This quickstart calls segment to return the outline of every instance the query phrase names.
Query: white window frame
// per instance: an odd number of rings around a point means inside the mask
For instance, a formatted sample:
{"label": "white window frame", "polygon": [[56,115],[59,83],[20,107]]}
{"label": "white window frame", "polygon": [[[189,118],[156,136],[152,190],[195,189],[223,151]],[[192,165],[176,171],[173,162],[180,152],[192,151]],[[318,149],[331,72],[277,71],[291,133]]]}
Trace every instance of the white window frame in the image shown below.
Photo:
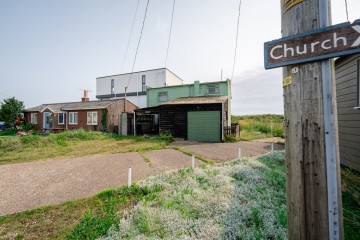
{"label": "white window frame", "polygon": [[30,116],[31,119],[30,120],[31,124],[37,124],[38,123],[37,120],[37,113],[31,113],[31,118]]}
{"label": "white window frame", "polygon": [[69,121],[69,125],[77,125],[78,123],[78,112],[69,112],[69,116],[68,114],[69,118],[68,116],[69,120],[67,121]]}
{"label": "white window frame", "polygon": [[164,102],[168,101],[168,92],[159,92],[158,95],[158,101],[160,102]]}
{"label": "white window frame", "polygon": [[92,111],[94,112],[87,112],[87,125],[98,125],[98,112],[96,111]]}
{"label": "white window frame", "polygon": [[[65,123],[65,113],[59,113],[58,114],[58,125],[64,125]],[[60,122],[60,114],[62,114],[63,118],[63,120],[64,121]]]}

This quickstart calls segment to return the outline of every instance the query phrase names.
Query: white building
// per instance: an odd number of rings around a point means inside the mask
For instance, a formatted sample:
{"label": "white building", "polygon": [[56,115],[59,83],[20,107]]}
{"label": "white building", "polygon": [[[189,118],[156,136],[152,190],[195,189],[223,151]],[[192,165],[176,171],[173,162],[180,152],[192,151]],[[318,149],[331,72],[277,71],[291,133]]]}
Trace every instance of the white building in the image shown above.
{"label": "white building", "polygon": [[125,95],[125,87],[128,86],[126,96],[127,100],[131,102],[140,108],[148,107],[147,106],[146,87],[150,87],[152,88],[166,86],[179,85],[183,85],[183,80],[169,70],[165,68],[159,68],[161,69],[156,69],[131,73],[122,74],[109,76],[101,77],[96,78],[96,98],[103,100],[113,98],[123,98]]}

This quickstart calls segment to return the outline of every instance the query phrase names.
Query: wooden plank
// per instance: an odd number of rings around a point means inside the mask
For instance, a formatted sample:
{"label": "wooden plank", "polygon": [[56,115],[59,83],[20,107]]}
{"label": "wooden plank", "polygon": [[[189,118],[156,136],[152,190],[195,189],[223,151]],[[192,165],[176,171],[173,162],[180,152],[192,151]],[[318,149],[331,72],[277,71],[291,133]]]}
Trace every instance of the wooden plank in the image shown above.
{"label": "wooden plank", "polygon": [[338,108],[337,110],[339,115],[340,114],[352,114],[354,115],[359,113],[360,109],[349,108],[347,107],[345,108]]}
{"label": "wooden plank", "polygon": [[336,89],[337,91],[340,90],[347,88],[354,87],[356,90],[357,86],[357,73],[352,75],[354,75],[354,76],[350,78],[350,77],[346,79],[347,80],[337,84]]}
{"label": "wooden plank", "polygon": [[342,152],[342,151],[340,152],[341,164],[342,164],[355,170],[360,171],[360,161],[355,158],[350,154],[346,153],[348,152]]}
{"label": "wooden plank", "polygon": [[347,101],[338,102],[338,109],[346,108],[350,108],[354,109],[353,108],[358,106],[357,101],[351,100]]}
{"label": "wooden plank", "polygon": [[356,102],[357,101],[357,97],[356,94],[352,93],[350,94],[343,95],[341,96],[337,96],[337,103],[341,102],[346,101],[352,100]]}
{"label": "wooden plank", "polygon": [[352,94],[357,94],[357,89],[355,88],[346,88],[348,89],[344,89],[338,90],[336,94],[338,95],[336,96],[340,96],[349,94],[354,93]]}
{"label": "wooden plank", "polygon": [[356,128],[360,128],[360,122],[358,121],[338,121],[338,124],[339,128],[342,127]]}
{"label": "wooden plank", "polygon": [[343,127],[339,128],[339,133],[342,134],[358,135],[360,136],[360,128],[354,128],[341,126]]}
{"label": "wooden plank", "polygon": [[[345,65],[343,68],[344,69],[336,69],[336,75],[335,75],[337,80],[335,81],[338,82],[338,80],[345,77],[349,75],[357,72],[357,66],[356,62],[351,62],[350,64],[352,65]],[[346,66],[346,69],[345,67]]]}
{"label": "wooden plank", "polygon": [[340,151],[342,152],[346,152],[348,154],[353,156],[354,158],[352,159],[359,159],[360,161],[360,150],[359,148],[355,149],[347,146],[345,145],[341,145],[340,147]]}
{"label": "wooden plank", "polygon": [[355,135],[354,133],[354,135],[343,133],[339,133],[339,141],[341,145],[343,141],[353,142],[357,144],[360,144],[360,137],[359,135]]}
{"label": "wooden plank", "polygon": [[359,109],[358,113],[348,114],[338,114],[338,120],[341,121],[360,121],[360,111]]}

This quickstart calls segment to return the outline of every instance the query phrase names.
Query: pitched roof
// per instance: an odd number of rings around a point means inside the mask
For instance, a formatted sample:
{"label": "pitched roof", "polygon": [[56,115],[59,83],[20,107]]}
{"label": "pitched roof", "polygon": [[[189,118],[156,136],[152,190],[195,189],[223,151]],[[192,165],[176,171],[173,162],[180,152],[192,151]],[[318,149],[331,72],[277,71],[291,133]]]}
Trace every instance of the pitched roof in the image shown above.
{"label": "pitched roof", "polygon": [[225,96],[205,96],[207,97],[202,96],[200,97],[184,97],[173,100],[168,101],[161,104],[162,105],[168,105],[187,104],[206,104],[223,103],[227,101],[229,97]]}
{"label": "pitched roof", "polygon": [[98,109],[103,109],[105,108],[112,103],[118,101],[122,101],[125,99],[116,99],[114,100],[100,100],[96,101],[80,102],[59,103],[49,104],[44,104],[31,108],[25,109],[24,112],[42,112],[47,109],[48,109],[53,112],[68,111],[77,110]]}

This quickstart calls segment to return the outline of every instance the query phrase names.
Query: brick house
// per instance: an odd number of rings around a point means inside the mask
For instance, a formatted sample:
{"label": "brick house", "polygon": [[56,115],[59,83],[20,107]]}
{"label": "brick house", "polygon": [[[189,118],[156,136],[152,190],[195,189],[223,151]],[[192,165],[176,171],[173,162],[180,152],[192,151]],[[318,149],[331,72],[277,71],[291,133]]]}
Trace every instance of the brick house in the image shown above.
{"label": "brick house", "polygon": [[[55,129],[62,129],[66,130],[79,129],[81,128],[88,131],[104,131],[118,133],[118,126],[119,116],[124,110],[124,99],[105,100],[97,101],[89,101],[86,91],[81,102],[58,103],[50,104],[45,104],[24,110],[24,118],[27,123],[31,123],[35,125],[36,129],[40,130]],[[139,108],[127,100],[126,100],[126,111],[131,112]],[[102,123],[106,121],[106,125]]]}

